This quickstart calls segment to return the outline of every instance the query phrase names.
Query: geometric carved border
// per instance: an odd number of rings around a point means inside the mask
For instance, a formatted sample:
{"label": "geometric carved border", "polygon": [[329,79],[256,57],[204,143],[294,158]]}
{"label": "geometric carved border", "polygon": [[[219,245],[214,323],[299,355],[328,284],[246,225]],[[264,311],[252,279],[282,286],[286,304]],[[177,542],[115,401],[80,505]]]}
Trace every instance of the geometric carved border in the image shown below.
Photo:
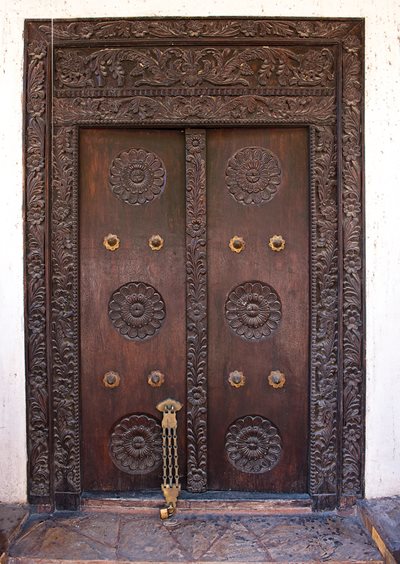
{"label": "geometric carved border", "polygon": [[[94,20],[84,21],[26,22],[25,196],[26,320],[29,499],[37,503],[52,502],[65,507],[77,505],[80,493],[79,366],[77,247],[77,142],[79,125],[163,125],[199,128],[210,125],[308,125],[310,129],[312,208],[312,314],[310,426],[310,492],[317,508],[332,507],[339,503],[348,503],[363,495],[364,399],[363,194],[362,130],[363,76],[363,22],[359,20],[310,20],[210,18],[198,19]],[[232,47],[233,56],[247,57],[252,50],[260,58],[241,77],[232,79],[239,84],[206,84],[184,85],[176,75],[168,87],[109,84],[108,79],[83,87],[56,88],[51,99],[50,64],[54,53],[80,51],[84,61],[123,52],[109,64],[116,64],[118,80],[123,83],[127,53],[154,53],[154,45],[169,47],[172,39],[190,48],[211,46],[217,59],[220,39]],[[189,468],[207,470],[192,457],[201,453],[201,442],[190,452],[197,439],[189,440]],[[302,71],[312,59],[314,69],[325,69],[316,82]],[[53,144],[53,186],[47,185]],[[191,425],[206,420],[194,410]],[[292,74],[289,81],[277,72],[288,68]],[[206,372],[199,388],[206,387]],[[326,69],[334,64],[332,78]],[[206,486],[200,477],[198,491]],[[90,58],[92,45],[96,52],[95,58]],[[250,76],[256,67],[261,74]],[[52,141],[49,134],[56,125]]]}

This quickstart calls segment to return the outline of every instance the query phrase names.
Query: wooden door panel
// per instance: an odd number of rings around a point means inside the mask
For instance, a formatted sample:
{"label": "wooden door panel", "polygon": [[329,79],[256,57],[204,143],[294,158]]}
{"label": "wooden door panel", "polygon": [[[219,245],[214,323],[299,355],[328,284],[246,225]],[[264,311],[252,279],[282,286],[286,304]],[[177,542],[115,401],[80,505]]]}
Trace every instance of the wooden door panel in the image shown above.
{"label": "wooden door panel", "polygon": [[[162,469],[159,458],[160,431],[153,419],[160,420],[155,405],[169,395],[183,402],[185,393],[185,254],[184,137],[182,132],[165,130],[83,129],[80,135],[80,239],[81,357],[83,487],[87,490],[137,490],[160,485]],[[121,287],[130,283],[137,284],[127,289],[128,297],[116,296],[116,323],[125,323],[118,301],[145,293],[145,307],[164,308],[163,319],[158,319],[146,329],[146,318],[141,318],[142,334],[121,335],[127,326],[115,327],[109,315],[111,295]],[[181,472],[185,472],[185,423],[184,409],[179,415],[179,439]],[[148,188],[138,163],[142,158],[153,171],[154,192]],[[116,371],[121,377],[120,385],[113,389],[104,387],[103,376],[107,371]],[[165,383],[160,387],[151,387],[147,382],[148,375],[156,369],[165,374]],[[119,250],[111,251],[102,246],[106,234],[116,234],[120,240]],[[153,235],[162,235],[164,247],[158,251],[151,250],[147,241]],[[166,171],[165,189],[158,194],[163,178],[154,160],[153,153],[161,159]],[[126,471],[121,470],[111,459],[110,448],[119,452],[114,455]],[[135,175],[136,188],[129,193],[129,174]],[[151,447],[148,454],[140,451],[140,444],[147,442]],[[135,440],[136,452],[129,454],[129,440]],[[118,421],[130,415],[135,417],[115,427]],[[131,152],[132,148],[146,151],[146,155]],[[158,451],[157,460],[152,459],[152,447]],[[109,444],[113,433],[116,446]],[[115,166],[110,178],[110,171],[113,161]],[[160,307],[158,294],[164,303]],[[143,305],[127,305],[139,308]]]}
{"label": "wooden door panel", "polygon": [[[207,147],[209,302],[209,484],[211,489],[226,489],[280,492],[306,492],[308,419],[309,332],[309,217],[308,133],[306,128],[275,129],[222,129],[209,131]],[[270,335],[264,337],[259,330],[249,330],[247,335],[241,336],[234,331],[243,330],[243,323],[254,323],[236,312],[243,306],[235,304],[231,328],[226,317],[227,298],[233,289],[242,286],[234,300],[253,292],[261,292],[258,282],[262,282],[276,291],[281,303],[281,319],[272,326]],[[270,175],[272,163],[255,164],[255,170],[249,170],[249,160],[263,159],[279,159],[280,185],[275,194],[260,194],[269,200],[260,204],[251,202],[258,199],[255,174]],[[275,389],[267,382],[270,371],[281,371],[287,377],[284,387]],[[287,243],[284,250],[276,253],[267,246],[272,235],[282,235]],[[244,238],[245,248],[241,253],[232,252],[227,244],[234,235]],[[228,382],[229,374],[235,371],[244,372],[245,386],[236,388]],[[260,464],[257,448],[261,448],[273,467],[267,471],[268,462]],[[273,153],[262,153],[253,149],[243,154],[244,148],[260,147]]]}

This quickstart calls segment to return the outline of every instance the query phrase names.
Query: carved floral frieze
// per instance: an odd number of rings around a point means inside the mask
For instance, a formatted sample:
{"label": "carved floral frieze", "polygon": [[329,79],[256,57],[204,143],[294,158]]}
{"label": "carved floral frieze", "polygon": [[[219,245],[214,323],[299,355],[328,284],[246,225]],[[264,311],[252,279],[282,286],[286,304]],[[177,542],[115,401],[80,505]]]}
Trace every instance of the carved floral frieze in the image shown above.
{"label": "carved floral frieze", "polygon": [[55,59],[55,85],[57,89],[71,88],[116,87],[133,88],[146,87],[186,87],[184,88],[219,86],[235,86],[250,87],[265,86],[277,88],[284,87],[334,87],[334,51],[329,47],[292,49],[281,47],[262,46],[251,48],[207,47],[203,48],[178,47],[143,49],[105,49],[90,51],[74,49],[57,49]]}

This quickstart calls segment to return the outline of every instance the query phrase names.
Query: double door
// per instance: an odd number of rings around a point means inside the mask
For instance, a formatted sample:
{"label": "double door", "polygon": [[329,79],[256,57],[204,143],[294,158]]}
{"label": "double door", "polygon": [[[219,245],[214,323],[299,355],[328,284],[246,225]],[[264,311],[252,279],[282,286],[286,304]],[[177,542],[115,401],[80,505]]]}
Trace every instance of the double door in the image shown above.
{"label": "double door", "polygon": [[168,397],[184,404],[178,415],[178,443],[181,483],[190,490],[234,490],[264,492],[303,492],[307,490],[310,307],[309,266],[309,145],[307,128],[277,128],[205,129],[201,130],[137,129],[82,129],[80,135],[80,296],[82,452],[83,487],[87,491],[125,492],[160,488],[163,465],[162,434],[157,404]]}

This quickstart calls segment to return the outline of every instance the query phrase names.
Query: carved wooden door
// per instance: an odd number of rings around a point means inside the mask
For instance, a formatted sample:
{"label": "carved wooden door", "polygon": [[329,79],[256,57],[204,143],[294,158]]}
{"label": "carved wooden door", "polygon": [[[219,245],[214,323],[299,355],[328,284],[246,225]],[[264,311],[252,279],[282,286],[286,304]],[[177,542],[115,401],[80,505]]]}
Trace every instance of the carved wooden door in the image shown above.
{"label": "carved wooden door", "polygon": [[[170,396],[186,406],[178,416],[180,473],[183,485],[191,491],[214,490],[240,490],[282,492],[306,492],[307,465],[309,342],[309,185],[308,130],[304,128],[253,128],[180,131],[153,129],[88,129],[80,130],[80,260],[81,359],[83,488],[88,491],[126,491],[160,487],[162,467],[161,429],[157,403]],[[208,437],[203,433],[208,418]],[[204,344],[208,340],[208,363]]]}

